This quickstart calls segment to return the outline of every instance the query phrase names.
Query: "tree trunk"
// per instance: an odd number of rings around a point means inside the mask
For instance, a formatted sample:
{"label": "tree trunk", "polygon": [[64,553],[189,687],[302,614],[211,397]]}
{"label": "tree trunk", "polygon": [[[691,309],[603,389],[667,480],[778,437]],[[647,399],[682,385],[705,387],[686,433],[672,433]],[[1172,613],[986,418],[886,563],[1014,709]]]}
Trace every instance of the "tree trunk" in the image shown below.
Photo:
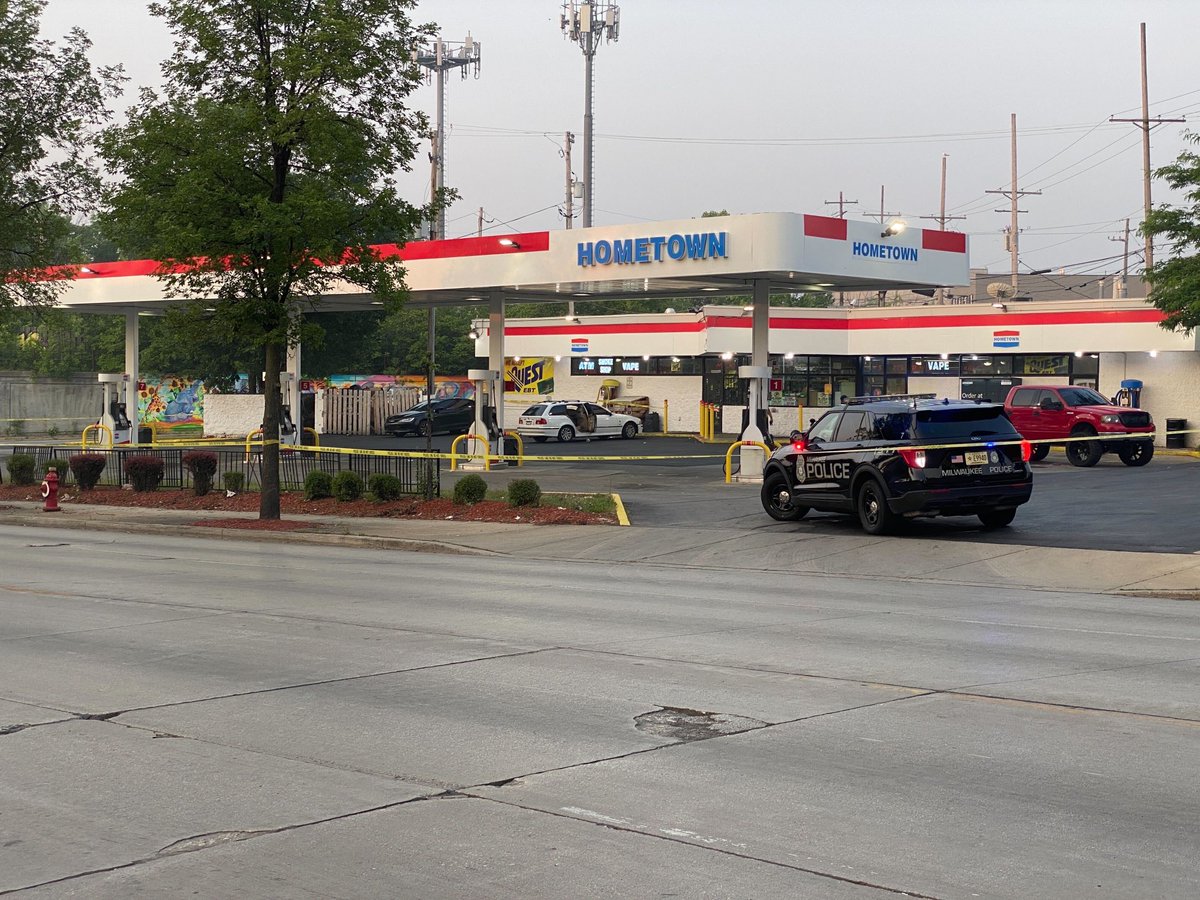
{"label": "tree trunk", "polygon": [[279,344],[272,342],[267,344],[265,352],[264,403],[260,506],[260,520],[278,520],[280,516],[280,436],[281,402],[279,374],[282,356],[282,350]]}

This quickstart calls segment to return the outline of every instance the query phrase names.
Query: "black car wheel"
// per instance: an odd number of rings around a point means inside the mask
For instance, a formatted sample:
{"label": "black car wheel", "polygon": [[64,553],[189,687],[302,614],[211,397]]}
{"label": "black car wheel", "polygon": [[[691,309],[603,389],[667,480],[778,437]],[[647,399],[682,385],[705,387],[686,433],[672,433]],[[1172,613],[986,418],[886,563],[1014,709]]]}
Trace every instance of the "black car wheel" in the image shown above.
{"label": "black car wheel", "polygon": [[637,436],[638,430],[637,425],[633,422],[628,422],[623,427],[621,433],[622,438],[627,440],[635,438]]}
{"label": "black car wheel", "polygon": [[877,535],[889,534],[895,530],[898,517],[891,511],[882,485],[874,477],[867,477],[862,483],[857,492],[856,508],[861,526],[868,534]]}
{"label": "black car wheel", "polygon": [[[1074,440],[1066,444],[1066,454],[1069,462],[1073,465],[1079,467],[1091,467],[1097,464],[1103,454],[1103,446],[1099,440]],[[1080,438],[1088,436],[1090,432],[1072,434],[1072,438]]]}
{"label": "black car wheel", "polygon": [[422,437],[430,436],[431,432],[431,424],[427,421],[422,421],[418,423],[417,430],[418,435]]}
{"label": "black car wheel", "polygon": [[981,511],[977,515],[985,529],[995,529],[1007,526],[1014,520],[1016,513],[1015,507],[1008,509],[994,509]]}
{"label": "black car wheel", "polygon": [[1051,448],[1049,444],[1043,443],[1033,445],[1031,457],[1031,462],[1039,462],[1045,459],[1048,455]]}
{"label": "black car wheel", "polygon": [[571,442],[575,436],[575,431],[573,427],[569,425],[564,425],[559,430],[557,435],[559,442]]}
{"label": "black car wheel", "polygon": [[1150,441],[1132,441],[1122,444],[1118,452],[1121,461],[1128,466],[1135,467],[1145,466],[1152,458],[1154,453],[1154,444]]}
{"label": "black car wheel", "polygon": [[795,521],[804,517],[808,513],[808,508],[793,504],[790,487],[786,477],[778,471],[773,471],[765,477],[760,495],[762,504],[768,515],[779,521]]}

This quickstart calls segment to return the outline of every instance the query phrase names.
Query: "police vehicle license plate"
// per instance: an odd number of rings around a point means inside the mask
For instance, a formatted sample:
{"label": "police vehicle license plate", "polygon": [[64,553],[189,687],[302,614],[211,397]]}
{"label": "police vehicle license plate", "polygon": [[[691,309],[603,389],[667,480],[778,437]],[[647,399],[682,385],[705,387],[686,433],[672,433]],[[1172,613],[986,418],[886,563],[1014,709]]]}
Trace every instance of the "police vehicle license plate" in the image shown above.
{"label": "police vehicle license plate", "polygon": [[966,465],[971,466],[986,465],[990,459],[987,451],[979,451],[975,452],[965,452],[965,461]]}

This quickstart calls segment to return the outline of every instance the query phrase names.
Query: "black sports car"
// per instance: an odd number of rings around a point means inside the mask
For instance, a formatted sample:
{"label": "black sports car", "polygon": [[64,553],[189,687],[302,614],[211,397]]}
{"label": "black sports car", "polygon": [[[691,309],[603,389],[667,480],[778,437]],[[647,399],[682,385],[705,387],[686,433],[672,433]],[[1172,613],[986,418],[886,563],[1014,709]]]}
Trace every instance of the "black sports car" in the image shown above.
{"label": "black sports car", "polygon": [[426,402],[419,403],[410,409],[397,415],[389,416],[385,421],[385,433],[397,436],[420,435],[442,432],[455,434],[468,432],[474,420],[475,410],[474,400],[462,398],[434,399],[432,413],[432,433],[430,429],[430,420],[428,407]]}

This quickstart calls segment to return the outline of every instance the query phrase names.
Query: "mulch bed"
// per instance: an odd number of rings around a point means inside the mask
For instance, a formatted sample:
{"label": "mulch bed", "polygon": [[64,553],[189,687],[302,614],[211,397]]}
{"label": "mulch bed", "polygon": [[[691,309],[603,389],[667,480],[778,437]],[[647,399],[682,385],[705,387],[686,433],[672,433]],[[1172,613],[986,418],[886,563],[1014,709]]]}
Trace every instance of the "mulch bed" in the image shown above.
{"label": "mulch bed", "polygon": [[[458,505],[447,499],[423,500],[407,499],[391,502],[377,502],[363,499],[345,502],[331,498],[309,501],[300,492],[283,492],[280,503],[282,516],[317,515],[535,524],[616,525],[615,517],[555,507],[513,507],[502,501],[486,500],[474,505]],[[228,497],[220,489],[199,497],[189,490],[159,490],[152,492],[137,492],[108,487],[82,492],[68,486],[59,496],[60,505],[91,504],[171,510],[193,510],[243,512],[258,512],[260,499],[258,492],[243,493]],[[285,520],[225,519],[197,521],[196,525],[272,530],[288,530],[305,527],[305,523]],[[0,488],[0,501],[41,501],[40,486],[18,486],[3,484]]]}

